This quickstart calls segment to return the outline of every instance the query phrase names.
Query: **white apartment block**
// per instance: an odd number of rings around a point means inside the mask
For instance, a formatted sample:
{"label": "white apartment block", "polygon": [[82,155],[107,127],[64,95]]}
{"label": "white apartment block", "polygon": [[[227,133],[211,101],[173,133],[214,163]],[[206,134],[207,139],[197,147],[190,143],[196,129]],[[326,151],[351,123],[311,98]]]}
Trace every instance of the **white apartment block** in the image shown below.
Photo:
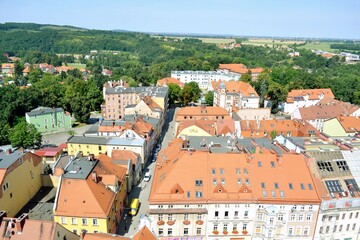
{"label": "white apartment block", "polygon": [[177,79],[181,82],[185,84],[187,83],[194,82],[198,83],[200,89],[207,91],[209,91],[213,90],[211,83],[213,81],[218,81],[223,80],[221,81],[239,80],[241,76],[241,74],[233,73],[225,73],[213,71],[171,71],[171,77]]}

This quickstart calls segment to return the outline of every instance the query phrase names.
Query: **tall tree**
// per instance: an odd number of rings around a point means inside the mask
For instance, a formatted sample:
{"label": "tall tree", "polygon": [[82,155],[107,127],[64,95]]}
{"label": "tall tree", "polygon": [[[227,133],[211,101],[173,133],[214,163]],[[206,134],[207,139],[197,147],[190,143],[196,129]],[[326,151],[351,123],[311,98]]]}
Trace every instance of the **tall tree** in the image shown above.
{"label": "tall tree", "polygon": [[29,124],[24,121],[20,121],[9,133],[9,138],[12,146],[15,147],[31,148],[35,147],[39,147],[41,146],[42,136],[38,131],[33,124]]}
{"label": "tall tree", "polygon": [[169,85],[168,83],[168,88],[169,88],[168,92],[169,98],[169,103],[172,104],[179,101],[180,99],[181,90],[180,86],[176,85],[177,84],[170,83]]}
{"label": "tall tree", "polygon": [[191,83],[186,83],[183,89],[182,88],[181,97],[183,102],[185,106],[189,104],[191,102],[196,102],[200,97],[201,91],[197,83],[195,82],[189,82]]}
{"label": "tall tree", "polygon": [[207,105],[212,106],[213,104],[214,95],[214,91],[209,91],[205,96],[205,101]]}

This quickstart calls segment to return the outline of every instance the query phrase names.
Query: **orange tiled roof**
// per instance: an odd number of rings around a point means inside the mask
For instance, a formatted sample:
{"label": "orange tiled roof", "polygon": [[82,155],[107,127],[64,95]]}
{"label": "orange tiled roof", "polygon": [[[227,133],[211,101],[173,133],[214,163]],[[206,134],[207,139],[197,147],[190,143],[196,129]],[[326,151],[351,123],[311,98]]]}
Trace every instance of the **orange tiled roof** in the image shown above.
{"label": "orange tiled roof", "polygon": [[344,128],[345,132],[350,133],[359,132],[360,130],[360,119],[359,117],[351,116],[339,116],[337,118],[339,122],[342,126]]}
{"label": "orange tiled roof", "polygon": [[195,126],[201,129],[209,134],[209,135],[214,136],[216,135],[215,120],[187,120],[181,122],[177,129],[177,136],[185,129],[192,126]]}
{"label": "orange tiled roof", "polygon": [[[57,203],[55,211],[55,215],[62,216],[92,217],[105,218],[108,216],[115,199],[116,193],[107,188],[101,180],[97,184],[92,178],[91,174],[84,180],[82,179],[77,179],[63,178],[60,185],[60,190],[59,190]],[[126,169],[122,167],[103,161],[99,161],[93,170],[97,172],[98,176],[115,175],[119,181],[123,181],[126,174]],[[105,177],[107,182],[112,179]],[[91,208],[91,212],[87,211]]]}
{"label": "orange tiled roof", "polygon": [[[298,203],[319,204],[321,200],[314,188],[314,182],[303,155],[293,154],[286,153],[281,157],[273,153],[262,152],[249,155],[242,153],[212,153],[204,151],[194,151],[181,150],[182,144],[177,138],[169,147],[170,148],[160,152],[158,158],[149,200],[150,204],[183,203],[233,202],[245,202],[270,203],[287,202],[293,204]],[[195,181],[200,179],[202,182],[201,186],[196,186]],[[197,197],[195,192],[201,192],[203,197]],[[300,184],[304,184],[306,190],[301,190]],[[173,191],[174,187],[179,188],[184,191]],[[279,188],[275,190],[274,183],[278,183]],[[284,192],[284,197],[280,197],[280,190]],[[217,184],[214,186],[213,179],[217,179]],[[236,174],[236,169],[240,169],[240,174]],[[266,192],[267,196],[262,195],[264,189]],[[272,191],[275,191],[275,197],[272,197]],[[212,169],[215,169],[216,174],[212,174]],[[222,168],[225,174],[219,173]],[[190,192],[190,197],[187,196],[187,192]],[[293,190],[289,187],[291,182]],[[261,183],[266,185],[262,188]],[[215,191],[222,188],[222,191]],[[244,173],[246,168],[248,173]],[[221,184],[223,180],[226,184]],[[309,183],[313,188],[309,188]]]}
{"label": "orange tiled roof", "polygon": [[29,73],[30,71],[30,67],[27,67],[21,72],[25,73]]}
{"label": "orange tiled roof", "polygon": [[264,71],[264,69],[260,67],[258,67],[250,69],[251,73],[254,74],[258,74]]}
{"label": "orange tiled roof", "polygon": [[219,64],[219,69],[224,69],[228,70],[232,72],[243,74],[249,73],[248,72],[248,71],[247,67],[243,64]]}
{"label": "orange tiled roof", "polygon": [[225,82],[219,81],[212,81],[212,83],[213,89],[217,89],[221,83],[224,83],[225,84],[227,93],[233,93],[231,92],[238,93],[243,93],[241,94],[245,97],[252,97],[254,96],[259,97],[257,93],[252,86],[248,83],[241,81],[223,81]]}
{"label": "orange tiled roof", "polygon": [[22,230],[18,231],[16,227],[9,229],[9,224],[5,225],[7,222],[6,220],[16,221],[16,218],[5,218],[0,226],[0,232],[5,234],[5,227],[10,232],[14,232],[11,237],[7,238],[2,235],[2,239],[20,240],[39,239],[49,240],[52,239],[76,239],[76,235],[63,227],[57,223],[52,221],[48,221],[24,219]]}
{"label": "orange tiled roof", "polygon": [[223,116],[227,118],[231,118],[229,114],[224,108],[212,106],[205,106],[207,107],[199,106],[193,106],[191,107],[185,107],[181,108],[177,111],[175,119],[178,121],[184,120],[184,116],[188,116],[197,117],[196,120],[203,119],[207,119],[210,117],[217,116],[219,117]]}
{"label": "orange tiled roof", "polygon": [[164,78],[157,81],[157,86],[162,86],[167,85],[171,83],[171,84],[175,84],[181,87],[181,88],[184,87],[184,83],[180,82],[180,80],[177,80],[179,79],[168,77],[170,78]]}
{"label": "orange tiled roof", "polygon": [[287,102],[290,103],[294,102],[294,98],[297,97],[302,97],[308,95],[309,95],[309,100],[320,100],[320,95],[325,95],[322,97],[327,98],[334,99],[335,97],[330,88],[325,88],[327,89],[308,89],[292,90],[288,93],[287,98]]}
{"label": "orange tiled roof", "polygon": [[132,239],[135,240],[157,240],[158,238],[145,226],[143,227],[134,235]]}
{"label": "orange tiled roof", "polygon": [[322,119],[328,119],[336,117],[343,115],[345,116],[350,115],[354,112],[359,109],[359,106],[354,105],[333,99],[324,99],[320,101],[316,105],[297,109],[300,111],[301,119],[309,120]]}
{"label": "orange tiled roof", "polygon": [[2,69],[7,68],[14,68],[14,64],[12,63],[2,63]]}
{"label": "orange tiled roof", "polygon": [[335,54],[329,53],[325,53],[320,55],[325,58],[333,58],[331,57],[335,56]]}
{"label": "orange tiled roof", "polygon": [[71,70],[75,69],[73,67],[65,66],[58,66],[60,67],[56,67],[56,71],[58,72],[62,72],[62,71],[66,72],[70,70]]}
{"label": "orange tiled roof", "polygon": [[316,135],[319,132],[310,124],[304,121],[292,120],[286,120],[268,119],[266,120],[243,120],[240,122],[241,128],[241,135],[244,137],[270,137],[270,132],[275,131],[279,134],[281,133],[285,135],[290,132],[292,136],[309,136],[309,131],[313,131]]}
{"label": "orange tiled roof", "polygon": [[[127,159],[131,160],[133,165],[135,165],[137,163],[137,159],[139,156],[139,154],[134,152],[130,150],[113,150],[112,153],[111,160],[127,160]],[[105,156],[107,156],[106,154]]]}
{"label": "orange tiled roof", "polygon": [[129,240],[131,239],[126,237],[120,236],[113,236],[113,234],[101,233],[86,233],[83,239],[84,240],[117,240]]}
{"label": "orange tiled roof", "polygon": [[152,100],[150,96],[146,96],[142,99],[148,107],[153,111],[156,107],[157,108],[162,110],[163,108],[154,101]]}

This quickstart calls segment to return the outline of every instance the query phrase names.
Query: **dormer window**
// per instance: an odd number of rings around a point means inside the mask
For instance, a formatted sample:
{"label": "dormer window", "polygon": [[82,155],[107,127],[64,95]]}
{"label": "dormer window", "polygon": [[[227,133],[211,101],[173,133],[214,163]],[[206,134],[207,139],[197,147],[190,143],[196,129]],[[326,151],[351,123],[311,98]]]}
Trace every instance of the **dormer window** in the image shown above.
{"label": "dormer window", "polygon": [[195,180],[195,186],[202,186],[203,185],[202,180]]}

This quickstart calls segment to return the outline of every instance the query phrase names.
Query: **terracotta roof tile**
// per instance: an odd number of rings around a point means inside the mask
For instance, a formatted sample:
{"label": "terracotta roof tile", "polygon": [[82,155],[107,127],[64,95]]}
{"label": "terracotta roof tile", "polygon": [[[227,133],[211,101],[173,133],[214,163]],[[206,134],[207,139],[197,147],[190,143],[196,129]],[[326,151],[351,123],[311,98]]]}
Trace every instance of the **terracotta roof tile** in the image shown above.
{"label": "terracotta roof tile", "polygon": [[302,97],[308,95],[309,95],[309,100],[320,100],[323,98],[327,98],[334,99],[335,97],[330,88],[325,88],[327,89],[308,89],[292,90],[288,93],[287,98],[287,102],[290,103],[294,102],[294,98],[298,97]]}
{"label": "terracotta roof tile", "polygon": [[169,78],[164,78],[157,81],[157,86],[162,86],[170,84],[175,84],[181,87],[182,88],[184,87],[184,83],[180,82],[181,81],[175,78],[171,78],[171,77]]}
{"label": "terracotta roof tile", "polygon": [[[245,97],[259,97],[257,93],[251,85],[242,81],[224,81],[223,83],[225,84],[227,93],[233,93],[231,92],[238,93],[243,93],[241,94]],[[222,82],[223,81],[212,81],[212,85],[214,89],[217,89]]]}
{"label": "terracotta roof tile", "polygon": [[344,128],[345,132],[349,133],[360,132],[360,119],[359,117],[351,116],[339,116],[341,117],[337,117],[337,118],[339,122],[342,126]]}
{"label": "terracotta roof tile", "polygon": [[224,69],[228,70],[232,72],[243,74],[249,73],[248,72],[248,71],[247,67],[243,64],[219,64],[219,69]]}
{"label": "terracotta roof tile", "polygon": [[[159,154],[149,199],[150,204],[183,203],[228,202],[257,202],[310,203],[315,204],[321,202],[317,193],[313,188],[314,184],[312,176],[306,164],[306,158],[302,155],[286,153],[281,157],[273,153],[257,153],[249,155],[242,153],[212,153],[204,151],[193,151],[181,150],[182,144],[178,139],[171,143],[170,147]],[[177,183],[184,191],[184,193],[172,193],[171,190]],[[303,191],[301,188],[301,183],[306,187]],[[212,175],[212,168],[217,172]],[[278,190],[273,186],[278,183]],[[281,190],[284,194],[283,198],[280,194]],[[217,183],[215,186],[213,180],[216,179]],[[238,168],[241,174],[236,174]],[[272,191],[276,195],[272,198]],[[263,190],[267,191],[264,196]],[[190,196],[186,195],[189,191]]]}
{"label": "terracotta roof tile", "polygon": [[35,154],[42,157],[46,156],[53,157],[57,155],[58,153],[62,151],[62,148],[58,147],[49,147],[47,148],[43,148],[36,151],[33,153]]}

